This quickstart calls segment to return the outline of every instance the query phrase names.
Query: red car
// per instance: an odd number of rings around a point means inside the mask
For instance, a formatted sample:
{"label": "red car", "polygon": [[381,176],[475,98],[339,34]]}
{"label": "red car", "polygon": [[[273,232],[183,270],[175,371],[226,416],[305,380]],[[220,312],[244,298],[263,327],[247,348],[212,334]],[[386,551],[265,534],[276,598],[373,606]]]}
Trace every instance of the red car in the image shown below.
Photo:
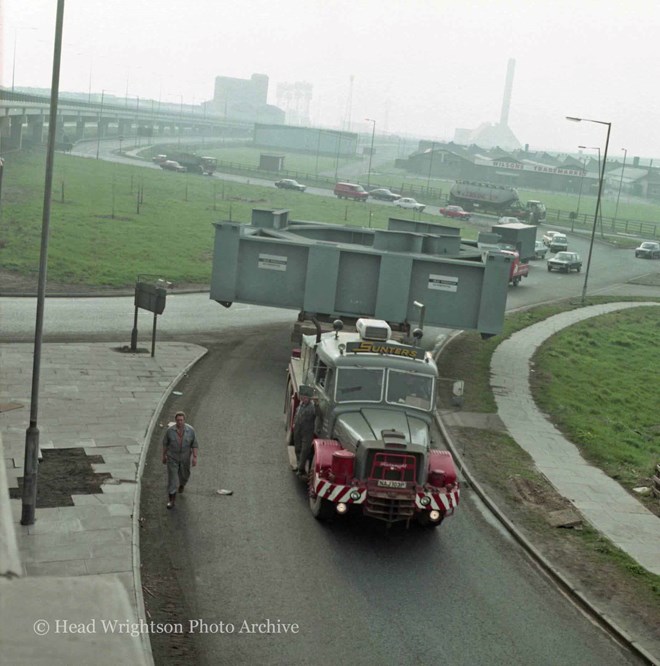
{"label": "red car", "polygon": [[462,207],[455,205],[450,205],[439,209],[440,214],[445,217],[456,218],[465,220],[469,220],[471,218],[471,214],[463,209]]}

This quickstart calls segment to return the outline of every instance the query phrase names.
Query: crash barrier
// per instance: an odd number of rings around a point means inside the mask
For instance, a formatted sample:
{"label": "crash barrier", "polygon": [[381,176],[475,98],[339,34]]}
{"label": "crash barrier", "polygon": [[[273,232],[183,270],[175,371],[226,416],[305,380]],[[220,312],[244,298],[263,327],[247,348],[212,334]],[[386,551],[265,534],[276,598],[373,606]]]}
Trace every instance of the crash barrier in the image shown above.
{"label": "crash barrier", "polygon": [[656,466],[655,474],[653,478],[653,482],[652,489],[653,493],[656,498],[660,499],[660,462]]}

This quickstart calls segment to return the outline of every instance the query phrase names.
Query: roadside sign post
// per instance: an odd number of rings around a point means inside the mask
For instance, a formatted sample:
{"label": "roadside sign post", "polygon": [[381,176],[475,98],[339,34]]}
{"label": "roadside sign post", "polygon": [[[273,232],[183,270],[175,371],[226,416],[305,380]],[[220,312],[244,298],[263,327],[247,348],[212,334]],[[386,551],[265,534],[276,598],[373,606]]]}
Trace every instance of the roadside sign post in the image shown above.
{"label": "roadside sign post", "polygon": [[133,328],[131,334],[131,352],[137,352],[138,324],[138,310],[141,308],[153,312],[152,345],[151,356],[155,357],[155,342],[156,336],[157,316],[164,312],[166,301],[167,287],[172,284],[160,278],[154,281],[147,281],[144,276],[138,276],[135,288],[135,304]]}

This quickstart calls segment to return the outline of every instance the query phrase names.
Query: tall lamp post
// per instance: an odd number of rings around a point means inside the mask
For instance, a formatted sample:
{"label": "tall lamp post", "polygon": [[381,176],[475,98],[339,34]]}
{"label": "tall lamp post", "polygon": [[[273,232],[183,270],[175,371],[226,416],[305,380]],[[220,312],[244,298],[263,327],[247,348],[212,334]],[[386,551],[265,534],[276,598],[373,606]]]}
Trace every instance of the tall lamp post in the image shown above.
{"label": "tall lamp post", "polygon": [[[598,150],[598,172],[600,176],[601,170],[601,151],[599,146],[590,147],[586,146],[577,146],[581,149]],[[601,237],[604,237],[603,231],[602,216],[602,212],[600,213],[601,231]]]}
{"label": "tall lamp post", "polygon": [[39,441],[38,412],[45,297],[45,291],[47,278],[48,248],[53,178],[57,112],[59,92],[60,72],[64,9],[64,0],[58,0],[57,4],[48,131],[48,145],[47,149],[40,252],[32,377],[29,426],[26,431],[22,501],[21,525],[33,525],[35,521],[37,494]]}
{"label": "tall lamp post", "polygon": [[430,188],[430,181],[432,173],[433,162],[435,146],[435,140],[432,143],[429,160],[429,168],[427,180],[427,196],[429,196]]}
{"label": "tall lamp post", "polygon": [[579,191],[578,200],[576,214],[576,219],[579,214],[581,199],[581,197],[583,186],[584,177],[586,170],[587,159],[585,158],[584,164],[582,170],[582,174],[581,174]]}
{"label": "tall lamp post", "polygon": [[624,152],[624,157],[623,164],[621,172],[620,182],[618,192],[616,205],[613,226],[616,222],[618,213],[619,201],[621,192],[624,173],[626,163],[627,153],[627,148],[621,148]]}
{"label": "tall lamp post", "polygon": [[372,123],[372,131],[370,151],[369,158],[368,175],[367,184],[367,190],[369,190],[370,186],[371,169],[372,165],[372,160],[374,145],[375,131],[376,121],[372,119],[366,118],[365,120]]}
{"label": "tall lamp post", "polygon": [[107,90],[103,89],[102,91],[100,112],[99,117],[99,121],[97,135],[97,140],[96,159],[99,160],[100,144],[101,137],[102,131],[102,118],[103,114],[104,94]]}
{"label": "tall lamp post", "polygon": [[581,304],[585,303],[588,280],[589,273],[593,249],[596,227],[600,206],[604,176],[604,168],[606,163],[611,129],[611,122],[607,122],[603,121],[566,116],[566,119],[575,122],[590,122],[607,126],[607,132],[603,160],[600,170],[600,175],[598,192],[596,205],[588,255],[588,259],[585,274],[581,297]]}

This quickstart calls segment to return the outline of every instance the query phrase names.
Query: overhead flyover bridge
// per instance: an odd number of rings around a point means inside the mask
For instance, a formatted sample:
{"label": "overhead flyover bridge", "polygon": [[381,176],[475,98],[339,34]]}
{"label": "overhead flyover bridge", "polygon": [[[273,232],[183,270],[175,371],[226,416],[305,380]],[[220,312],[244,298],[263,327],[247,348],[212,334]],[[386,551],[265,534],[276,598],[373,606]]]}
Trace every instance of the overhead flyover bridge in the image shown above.
{"label": "overhead flyover bridge", "polygon": [[385,320],[398,330],[405,330],[420,319],[421,305],[425,324],[446,328],[479,331],[484,338],[500,333],[503,327],[511,256],[497,251],[485,252],[461,241],[459,229],[434,223],[390,218],[387,229],[356,228],[335,224],[289,220],[289,210],[254,209],[250,225],[226,221],[216,223],[210,298],[227,307],[236,302],[298,310],[300,318],[327,321],[365,317]]}
{"label": "overhead flyover bridge", "polygon": [[[122,99],[105,95],[105,91],[100,94],[69,96],[61,93],[58,99],[57,130],[56,134],[58,147],[62,148],[84,138],[107,138],[119,136],[152,136],[177,135],[230,137],[238,136],[251,137],[254,132],[254,123],[232,121],[220,116],[206,114],[201,106],[166,103],[132,96]],[[32,145],[46,144],[50,103],[50,96],[17,92],[0,87],[0,153],[22,149],[24,141]]]}

